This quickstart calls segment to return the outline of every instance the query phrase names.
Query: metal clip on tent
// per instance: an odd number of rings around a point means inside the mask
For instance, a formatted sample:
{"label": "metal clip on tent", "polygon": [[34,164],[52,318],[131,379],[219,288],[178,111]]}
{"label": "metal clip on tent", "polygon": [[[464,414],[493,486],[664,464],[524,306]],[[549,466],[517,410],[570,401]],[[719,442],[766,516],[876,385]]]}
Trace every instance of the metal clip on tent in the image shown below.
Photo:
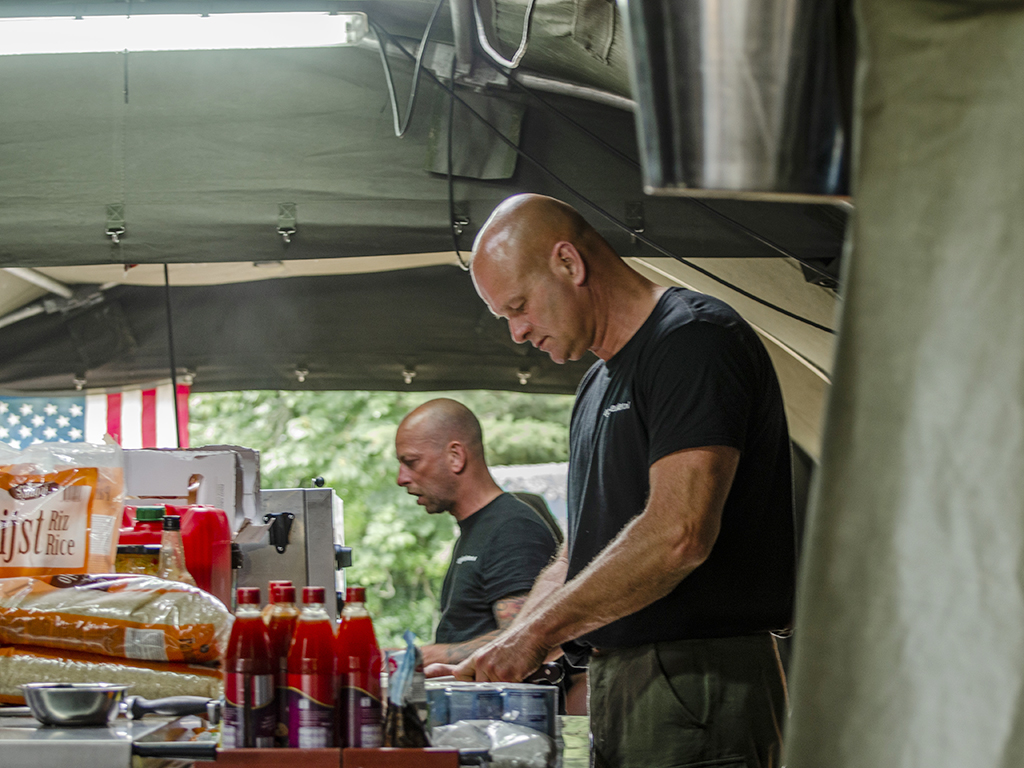
{"label": "metal clip on tent", "polygon": [[290,244],[297,231],[297,205],[294,203],[287,202],[279,204],[277,233],[281,236],[285,245]]}
{"label": "metal clip on tent", "polygon": [[106,206],[106,228],[105,233],[111,240],[114,245],[120,245],[120,239],[126,231],[125,224],[124,204],[110,204]]}

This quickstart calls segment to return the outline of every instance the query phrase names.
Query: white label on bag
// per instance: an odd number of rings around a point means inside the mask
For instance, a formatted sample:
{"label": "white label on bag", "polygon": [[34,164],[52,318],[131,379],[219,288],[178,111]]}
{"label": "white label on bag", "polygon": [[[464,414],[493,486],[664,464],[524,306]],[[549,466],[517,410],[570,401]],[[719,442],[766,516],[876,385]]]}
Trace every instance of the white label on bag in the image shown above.
{"label": "white label on bag", "polygon": [[126,658],[154,661],[168,661],[163,630],[126,628],[124,642]]}
{"label": "white label on bag", "polygon": [[88,505],[92,488],[88,486],[74,486],[34,498],[18,499],[20,487],[0,490],[0,566],[8,568],[48,568],[74,570],[84,568],[87,553]]}
{"label": "white label on bag", "polygon": [[89,542],[90,552],[95,553],[105,553],[110,550],[111,540],[115,521],[115,517],[111,515],[93,515],[91,522]]}

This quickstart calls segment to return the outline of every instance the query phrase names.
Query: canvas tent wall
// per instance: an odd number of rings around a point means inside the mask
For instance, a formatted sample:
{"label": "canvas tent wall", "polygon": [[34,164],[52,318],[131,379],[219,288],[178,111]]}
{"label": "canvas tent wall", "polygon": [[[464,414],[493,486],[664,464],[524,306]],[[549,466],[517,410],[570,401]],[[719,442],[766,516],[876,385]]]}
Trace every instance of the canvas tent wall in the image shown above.
{"label": "canvas tent wall", "polygon": [[808,533],[799,604],[788,764],[793,768],[941,767],[1004,768],[1024,763],[1024,604],[1021,599],[1024,543],[1024,301],[1024,142],[1024,4],[1014,3],[861,0],[860,139],[851,255],[845,280],[842,325],[822,463]]}

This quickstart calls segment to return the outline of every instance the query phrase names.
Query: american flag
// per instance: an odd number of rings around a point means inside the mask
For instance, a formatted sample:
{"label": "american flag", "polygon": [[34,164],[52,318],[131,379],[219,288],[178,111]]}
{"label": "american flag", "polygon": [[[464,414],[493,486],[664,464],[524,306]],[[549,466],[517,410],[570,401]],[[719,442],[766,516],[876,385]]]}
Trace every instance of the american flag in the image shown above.
{"label": "american flag", "polygon": [[[124,448],[169,448],[180,447],[175,438],[173,387],[167,382],[142,388],[86,390],[79,393],[44,396],[0,396],[0,441],[17,450],[42,442],[78,442],[101,443],[108,433]],[[188,447],[188,385],[179,384],[177,388],[179,417],[177,428],[181,447]]]}

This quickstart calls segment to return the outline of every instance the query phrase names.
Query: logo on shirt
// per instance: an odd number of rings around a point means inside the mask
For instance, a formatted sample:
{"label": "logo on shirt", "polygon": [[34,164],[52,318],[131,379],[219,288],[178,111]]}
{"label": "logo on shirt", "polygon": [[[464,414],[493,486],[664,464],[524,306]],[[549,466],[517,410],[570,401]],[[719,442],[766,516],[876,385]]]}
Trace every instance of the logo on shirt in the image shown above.
{"label": "logo on shirt", "polygon": [[473,555],[465,555],[460,557],[456,560],[456,564],[462,564],[466,562],[473,562],[477,561],[478,557]]}
{"label": "logo on shirt", "polygon": [[631,409],[631,401],[614,404],[605,409],[603,413],[603,417],[608,418],[613,413],[614,413]]}

